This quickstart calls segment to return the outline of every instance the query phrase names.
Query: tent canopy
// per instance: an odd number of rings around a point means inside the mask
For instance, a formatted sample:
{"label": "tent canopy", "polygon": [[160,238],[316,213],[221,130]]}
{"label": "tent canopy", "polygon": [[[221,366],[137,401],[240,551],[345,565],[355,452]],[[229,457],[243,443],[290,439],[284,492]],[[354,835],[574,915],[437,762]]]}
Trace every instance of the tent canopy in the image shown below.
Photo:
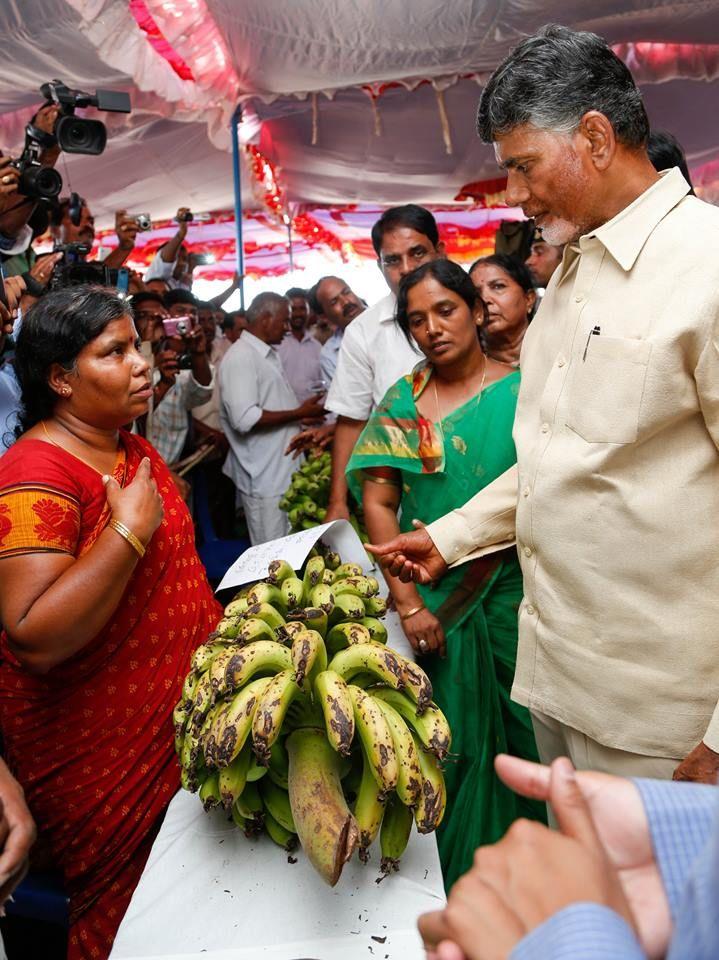
{"label": "tent canopy", "polygon": [[[104,116],[111,135],[103,157],[63,157],[58,170],[89,201],[100,222],[108,225],[113,210],[150,211],[155,219],[171,217],[181,203],[200,211],[228,208],[233,200],[228,124],[238,102],[242,103],[241,137],[278,165],[287,200],[294,204],[390,204],[412,201],[444,205],[451,203],[464,183],[497,177],[492,151],[479,143],[474,130],[476,104],[483,80],[519,39],[549,21],[595,30],[614,44],[639,79],[652,123],[675,133],[683,143],[706,196],[719,199],[719,128],[714,122],[719,106],[719,0],[698,2],[584,0],[410,0],[241,0],[6,0],[0,7],[0,147],[17,154],[27,120],[39,102],[38,85],[55,76],[84,91],[106,86],[131,92],[133,114]],[[258,208],[261,200],[246,190],[245,205]]]}

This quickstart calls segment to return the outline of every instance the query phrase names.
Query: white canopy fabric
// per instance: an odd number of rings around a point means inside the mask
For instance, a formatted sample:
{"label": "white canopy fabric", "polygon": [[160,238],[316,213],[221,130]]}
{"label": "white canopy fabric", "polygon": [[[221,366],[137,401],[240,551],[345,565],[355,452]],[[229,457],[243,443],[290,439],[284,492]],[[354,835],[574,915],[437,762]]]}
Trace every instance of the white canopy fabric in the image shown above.
{"label": "white canopy fabric", "polygon": [[[25,124],[39,101],[38,85],[54,76],[87,91],[99,86],[130,91],[134,113],[107,117],[111,140],[103,157],[65,157],[59,167],[106,225],[113,209],[149,210],[155,218],[169,217],[181,203],[202,211],[232,206],[229,120],[239,99],[243,106],[242,138],[256,142],[267,157],[279,165],[288,200],[297,203],[450,203],[464,183],[498,176],[491,151],[479,143],[474,131],[474,115],[482,81],[516,42],[549,20],[598,31],[614,44],[639,79],[653,124],[675,133],[683,143],[706,196],[719,199],[719,0],[664,2],[660,0],[573,0],[220,0],[2,0],[0,16],[0,148],[18,152]],[[260,201],[246,191],[246,203],[254,207]]]}

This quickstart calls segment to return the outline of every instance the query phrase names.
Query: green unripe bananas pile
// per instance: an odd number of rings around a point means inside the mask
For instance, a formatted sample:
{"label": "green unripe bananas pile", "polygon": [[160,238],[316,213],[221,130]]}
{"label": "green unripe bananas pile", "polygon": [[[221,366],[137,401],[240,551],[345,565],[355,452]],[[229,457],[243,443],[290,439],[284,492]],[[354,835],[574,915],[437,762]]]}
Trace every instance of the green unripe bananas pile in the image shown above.
{"label": "green unripe bananas pile", "polygon": [[333,886],[356,849],[363,863],[369,859],[371,846],[379,836],[381,873],[396,870],[414,824],[421,833],[433,832],[442,820],[447,798],[441,764],[450,750],[451,734],[445,717],[432,700],[432,685],[422,669],[387,646],[387,632],[382,620],[388,608],[375,578],[321,546],[311,554],[299,576],[284,559],[271,562],[266,579],[242,589],[225,608],[223,620],[194,654],[173,719],[183,788],[199,793],[206,809],[221,805],[248,837],[264,832],[287,851],[299,844],[324,880]]}
{"label": "green unripe bananas pile", "polygon": [[[292,532],[314,527],[324,522],[329,501],[331,468],[331,454],[326,451],[317,456],[309,456],[294,473],[289,486],[279,503],[280,508],[287,513]],[[361,508],[351,499],[350,521],[364,544],[368,541]]]}

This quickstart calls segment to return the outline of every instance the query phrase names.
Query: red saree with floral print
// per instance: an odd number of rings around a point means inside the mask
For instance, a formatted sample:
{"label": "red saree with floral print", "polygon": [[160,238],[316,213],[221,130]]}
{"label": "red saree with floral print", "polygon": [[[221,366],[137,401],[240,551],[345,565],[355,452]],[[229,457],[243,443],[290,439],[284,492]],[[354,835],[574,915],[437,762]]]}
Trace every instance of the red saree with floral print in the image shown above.
{"label": "red saree with floral print", "polygon": [[[42,676],[29,674],[13,655],[4,634],[0,642],[0,723],[7,762],[23,786],[40,833],[65,879],[71,909],[68,957],[72,960],[101,960],[109,955],[114,936],[142,871],[162,815],[179,785],[179,769],[174,755],[171,717],[193,650],[205,639],[221,614],[195,550],[192,520],[163,461],[146,441],[123,431],[115,477],[122,486],[131,482],[143,457],[150,456],[153,476],[164,502],[164,517],[136,568],[116,611],[101,633],[77,654]],[[110,518],[100,474],[63,450],[37,439],[19,440],[0,460],[0,558],[38,552],[63,552],[78,557],[90,549]]]}

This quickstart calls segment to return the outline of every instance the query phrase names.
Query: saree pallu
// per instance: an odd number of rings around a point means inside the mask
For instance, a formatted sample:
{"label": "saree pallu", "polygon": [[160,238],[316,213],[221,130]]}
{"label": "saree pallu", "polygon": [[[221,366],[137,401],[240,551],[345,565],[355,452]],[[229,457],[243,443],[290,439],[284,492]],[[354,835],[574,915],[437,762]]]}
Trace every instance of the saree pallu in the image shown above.
{"label": "saree pallu", "polygon": [[[15,658],[4,634],[0,642],[0,724],[8,763],[23,786],[41,838],[49,848],[55,866],[62,871],[70,898],[69,958],[101,960],[109,954],[115,934],[143,868],[161,817],[179,785],[179,769],[174,755],[171,716],[194,650],[213,628],[221,614],[195,550],[193,523],[162,459],[146,441],[123,431],[115,478],[123,487],[131,482],[143,457],[148,456],[164,506],[164,518],[134,571],[116,611],[99,635],[72,657],[41,676],[29,674]],[[42,552],[58,552],[80,557],[90,549],[110,519],[100,474],[64,451],[40,440],[19,440],[0,460],[0,557]]]}
{"label": "saree pallu", "polygon": [[[529,712],[509,698],[516,663],[518,610],[523,592],[521,571],[514,547],[451,569],[437,585],[417,588],[426,606],[441,621],[446,637],[447,657],[428,656],[421,661],[434,687],[434,698],[446,715],[453,733],[452,752],[444,767],[448,798],[445,818],[437,834],[446,890],[471,867],[475,847],[497,841],[518,816],[545,820],[544,805],[518,797],[501,783],[494,772],[494,757],[502,751],[531,760],[538,760]],[[460,506],[517,462],[512,432],[520,376],[518,371],[492,384],[437,424],[421,416],[415,405],[431,378],[431,367],[423,364],[389,390],[360,437],[347,468],[349,485],[355,495],[361,495],[362,469],[391,466],[402,475],[400,530],[411,531],[414,518],[429,523]]]}

